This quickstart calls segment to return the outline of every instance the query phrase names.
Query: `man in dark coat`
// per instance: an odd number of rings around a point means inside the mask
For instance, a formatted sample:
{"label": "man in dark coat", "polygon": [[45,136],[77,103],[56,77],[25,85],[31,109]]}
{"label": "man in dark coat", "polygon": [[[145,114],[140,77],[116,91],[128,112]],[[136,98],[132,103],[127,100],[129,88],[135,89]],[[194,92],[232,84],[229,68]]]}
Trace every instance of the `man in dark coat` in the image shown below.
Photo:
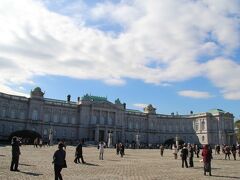
{"label": "man in dark coat", "polygon": [[54,171],[55,175],[55,180],[61,180],[63,179],[61,174],[62,168],[66,168],[67,166],[65,158],[66,158],[66,152],[63,150],[64,144],[60,142],[58,146],[58,150],[56,151],[55,152],[53,156]]}
{"label": "man in dark coat", "polygon": [[184,168],[184,163],[185,165],[185,167],[188,168],[187,158],[188,156],[188,152],[187,145],[185,144],[182,149],[181,152],[182,164],[182,168]]}
{"label": "man in dark coat", "polygon": [[190,167],[194,167],[193,161],[194,151],[193,147],[190,143],[188,146],[189,156],[189,165]]}
{"label": "man in dark coat", "polygon": [[19,157],[21,153],[20,152],[20,142],[16,139],[18,138],[14,136],[12,139],[12,145],[11,143],[12,147],[12,159],[11,164],[10,171],[19,171],[18,168],[19,161]]}
{"label": "man in dark coat", "polygon": [[82,149],[82,141],[79,141],[81,142],[77,145],[75,154],[75,158],[74,162],[76,163],[80,163],[80,157],[83,164],[85,163],[85,162],[83,158]]}

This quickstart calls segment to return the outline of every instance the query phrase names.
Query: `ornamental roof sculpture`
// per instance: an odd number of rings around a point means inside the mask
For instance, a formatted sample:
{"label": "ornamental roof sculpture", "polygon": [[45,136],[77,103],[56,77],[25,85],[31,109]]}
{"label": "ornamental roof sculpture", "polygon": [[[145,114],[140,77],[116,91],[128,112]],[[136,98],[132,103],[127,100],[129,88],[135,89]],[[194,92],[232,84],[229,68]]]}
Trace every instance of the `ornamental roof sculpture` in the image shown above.
{"label": "ornamental roof sculpture", "polygon": [[144,112],[150,114],[156,114],[156,108],[153,107],[152,104],[149,104],[148,106],[144,108]]}

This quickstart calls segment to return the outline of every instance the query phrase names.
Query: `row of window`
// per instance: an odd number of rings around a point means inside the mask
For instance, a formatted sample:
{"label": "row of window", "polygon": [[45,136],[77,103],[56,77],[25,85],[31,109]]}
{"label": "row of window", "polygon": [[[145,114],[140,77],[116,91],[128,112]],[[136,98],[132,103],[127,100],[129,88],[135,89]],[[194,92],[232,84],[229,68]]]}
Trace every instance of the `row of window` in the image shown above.
{"label": "row of window", "polygon": [[25,114],[26,116],[25,110],[19,110],[19,111],[12,109],[11,111],[7,111],[7,109],[5,108],[1,108],[0,111],[0,117],[4,118],[7,117],[14,118],[25,119]]}
{"label": "row of window", "polygon": [[[46,113],[45,115],[44,113],[43,121],[46,122],[63,123],[67,123],[76,124],[76,117],[73,115],[61,115],[61,116],[58,114],[52,114]],[[41,119],[39,117],[38,111],[37,110],[33,110],[32,115],[32,120],[37,120]]]}

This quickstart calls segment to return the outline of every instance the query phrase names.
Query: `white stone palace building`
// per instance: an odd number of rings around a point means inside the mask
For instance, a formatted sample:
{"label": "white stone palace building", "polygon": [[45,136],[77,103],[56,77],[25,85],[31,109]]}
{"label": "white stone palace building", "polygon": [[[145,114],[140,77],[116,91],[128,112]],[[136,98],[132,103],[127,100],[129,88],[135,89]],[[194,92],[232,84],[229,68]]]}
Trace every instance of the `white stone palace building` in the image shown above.
{"label": "white stone palace building", "polygon": [[117,99],[114,103],[110,102],[104,97],[92,96],[87,94],[80,98],[76,102],[70,101],[70,94],[66,101],[46,98],[44,98],[44,94],[38,86],[31,93],[30,98],[0,93],[0,140],[6,140],[15,132],[26,130],[37,133],[44,139],[48,139],[50,129],[53,129],[53,139],[59,139],[74,140],[83,139],[86,141],[91,141],[96,143],[101,140],[108,141],[108,132],[112,132],[113,143],[120,141],[126,143],[131,143],[135,141],[138,136],[140,143],[151,144],[159,144],[164,143],[170,140],[175,140],[176,137],[181,140],[187,143],[206,144],[231,144],[235,142],[234,129],[234,118],[233,114],[217,109],[202,113],[184,115],[172,114],[171,115],[157,114],[155,109],[152,105],[148,105],[143,112],[136,110],[126,109],[126,104]]}

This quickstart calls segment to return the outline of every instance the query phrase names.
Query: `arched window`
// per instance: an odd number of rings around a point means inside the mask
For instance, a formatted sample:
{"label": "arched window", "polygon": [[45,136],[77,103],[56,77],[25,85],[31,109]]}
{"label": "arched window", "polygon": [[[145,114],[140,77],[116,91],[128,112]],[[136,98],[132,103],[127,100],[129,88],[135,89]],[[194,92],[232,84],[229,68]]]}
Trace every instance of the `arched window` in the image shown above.
{"label": "arched window", "polygon": [[129,125],[129,129],[132,129],[132,122],[130,120]]}
{"label": "arched window", "polygon": [[64,123],[67,123],[67,116],[65,114],[62,119],[63,124]]}
{"label": "arched window", "polygon": [[153,129],[153,125],[154,126],[152,121],[151,123],[150,121],[150,129]]}
{"label": "arched window", "polygon": [[110,117],[108,117],[108,124],[111,125],[112,125],[112,118]]}
{"label": "arched window", "polygon": [[97,119],[96,115],[93,115],[91,120],[91,124],[96,124],[97,120]]}
{"label": "arched window", "polygon": [[76,124],[76,118],[74,117],[71,118],[71,123],[74,124]]}
{"label": "arched window", "polygon": [[20,119],[25,119],[25,113],[26,112],[22,111],[20,113]]}
{"label": "arched window", "polygon": [[11,118],[15,118],[15,110],[11,110]]}
{"label": "arched window", "polygon": [[0,133],[4,133],[5,125],[3,123],[0,127]]}
{"label": "arched window", "polygon": [[58,121],[58,115],[56,114],[54,114],[53,118],[53,122],[57,123]]}
{"label": "arched window", "polygon": [[32,119],[34,120],[38,120],[38,112],[35,108],[32,113]]}
{"label": "arched window", "polygon": [[105,122],[105,120],[103,116],[101,116],[100,119],[100,124],[104,124]]}
{"label": "arched window", "polygon": [[67,136],[67,132],[65,128],[63,131],[63,137],[66,137]]}
{"label": "arched window", "polygon": [[48,134],[48,130],[46,129],[44,129],[43,134],[46,136]]}
{"label": "arched window", "polygon": [[195,130],[198,131],[199,129],[199,122],[197,120],[195,123]]}
{"label": "arched window", "polygon": [[201,123],[201,127],[202,125],[201,129],[204,130],[205,130],[205,123],[204,119]]}
{"label": "arched window", "polygon": [[204,142],[205,138],[205,136],[202,136],[202,142]]}
{"label": "arched window", "polygon": [[135,125],[136,129],[139,129],[139,123],[137,121]]}
{"label": "arched window", "polygon": [[49,122],[50,118],[49,114],[47,113],[45,114],[44,115],[44,120],[45,122]]}

